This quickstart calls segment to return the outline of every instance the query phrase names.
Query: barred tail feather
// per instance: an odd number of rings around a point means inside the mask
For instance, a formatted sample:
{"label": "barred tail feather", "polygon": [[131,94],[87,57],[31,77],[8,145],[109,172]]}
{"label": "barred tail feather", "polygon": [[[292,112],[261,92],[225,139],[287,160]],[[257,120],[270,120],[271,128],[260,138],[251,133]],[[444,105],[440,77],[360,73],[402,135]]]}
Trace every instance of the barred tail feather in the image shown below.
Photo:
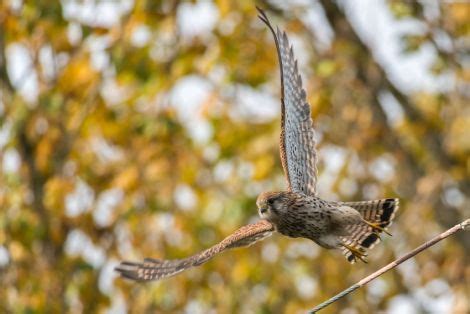
{"label": "barred tail feather", "polygon": [[[396,199],[385,199],[369,201],[355,202],[347,202],[342,204],[356,209],[362,216],[365,221],[376,225],[381,228],[385,228],[391,225],[392,222],[399,207],[399,200],[395,198]],[[344,244],[364,255],[368,249],[372,249],[381,240],[379,234],[382,232],[365,223],[361,224],[352,225],[349,230],[349,235],[342,239]],[[349,248],[343,247],[343,253],[349,262],[353,263],[357,260],[355,255]]]}
{"label": "barred tail feather", "polygon": [[399,207],[399,199],[395,198],[388,198],[390,199],[385,199],[369,201],[355,202],[349,202],[343,203],[357,210],[363,216],[364,220],[374,223],[378,223],[383,228],[390,226],[395,216],[395,214]]}

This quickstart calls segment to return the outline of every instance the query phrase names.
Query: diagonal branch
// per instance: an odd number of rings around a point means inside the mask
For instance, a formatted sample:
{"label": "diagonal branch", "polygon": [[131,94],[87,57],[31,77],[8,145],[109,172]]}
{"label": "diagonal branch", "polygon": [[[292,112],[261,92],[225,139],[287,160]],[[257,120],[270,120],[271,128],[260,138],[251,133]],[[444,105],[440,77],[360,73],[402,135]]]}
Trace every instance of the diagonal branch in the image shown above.
{"label": "diagonal branch", "polygon": [[433,152],[433,156],[442,164],[447,167],[454,165],[456,161],[442,149],[443,144],[439,134],[434,130],[435,128],[432,124],[415,106],[410,100],[408,96],[398,89],[395,84],[391,81],[389,77],[381,65],[375,59],[369,47],[358,35],[350,23],[345,13],[336,2],[332,1],[322,0],[321,3],[325,11],[326,16],[335,30],[341,37],[346,38],[357,44],[357,46],[361,52],[369,58],[366,58],[373,61],[374,69],[379,75],[371,77],[365,70],[365,66],[362,66],[361,72],[359,77],[365,84],[373,89],[375,94],[382,90],[387,90],[393,95],[400,104],[410,121],[414,123],[421,123],[428,131],[424,136],[423,143],[427,149]]}
{"label": "diagonal branch", "polygon": [[[384,139],[384,143],[398,152],[403,160],[407,175],[415,182],[434,169],[430,162],[439,164],[450,173],[453,168],[463,165],[458,159],[446,150],[442,130],[418,110],[410,97],[398,89],[390,79],[384,69],[375,59],[370,48],[359,36],[348,19],[346,14],[337,1],[319,0],[330,24],[334,29],[337,37],[355,44],[360,56],[366,56],[366,58],[358,57],[358,78],[370,91],[372,105],[371,108],[374,113],[374,118],[380,119],[389,136]],[[419,138],[421,151],[428,152],[425,157],[419,155],[407,144],[407,140],[386,122],[386,113],[378,100],[378,96],[383,91],[388,91],[399,102],[405,113],[407,121],[413,125],[417,125],[425,131],[424,133],[412,132],[411,137]],[[466,216],[463,211],[448,210],[442,211],[437,209],[449,208],[449,205],[443,203],[439,196],[445,187],[441,182],[441,188],[434,193],[435,198],[433,207],[437,222],[444,228],[449,228]],[[470,184],[465,180],[455,180],[458,187],[464,194],[470,194]],[[470,250],[470,240],[458,233],[457,240],[466,250]],[[416,192],[416,188],[411,188],[409,196]]]}
{"label": "diagonal branch", "polygon": [[401,257],[385,266],[372,274],[364,278],[358,282],[335,296],[313,308],[309,313],[315,313],[333,303],[344,297],[350,293],[365,285],[374,279],[378,277],[388,271],[394,268],[412,257],[434,245],[444,239],[454,234],[459,231],[466,230],[470,230],[470,219],[466,219],[466,220],[458,224],[421,245],[410,252]]}

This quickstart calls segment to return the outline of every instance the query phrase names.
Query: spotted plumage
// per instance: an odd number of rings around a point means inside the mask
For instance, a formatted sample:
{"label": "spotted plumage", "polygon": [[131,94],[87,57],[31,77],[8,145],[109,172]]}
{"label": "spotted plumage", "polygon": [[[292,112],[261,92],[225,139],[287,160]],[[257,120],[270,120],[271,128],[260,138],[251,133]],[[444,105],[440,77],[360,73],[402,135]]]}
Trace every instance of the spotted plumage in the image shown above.
{"label": "spotted plumage", "polygon": [[365,261],[366,251],[380,241],[380,235],[391,223],[398,208],[398,199],[387,199],[357,202],[334,202],[324,200],[318,197],[316,188],[317,178],[317,157],[315,146],[313,122],[311,118],[310,109],[294,55],[286,34],[278,29],[275,31],[264,12],[259,9],[259,17],[268,27],[274,37],[280,64],[281,80],[281,121],[280,152],[282,165],[286,176],[287,191],[261,193],[256,201],[261,221],[244,226],[214,246],[190,257],[184,259],[166,260],[147,258],[142,262],[123,262],[116,269],[124,278],[140,281],[157,280],[174,275],[189,268],[201,265],[216,255],[228,249],[250,245],[269,236],[274,232],[290,237],[296,238],[300,237],[309,239],[326,249],[340,249],[350,263],[354,263],[358,259]]}
{"label": "spotted plumage", "polygon": [[258,198],[257,203],[261,217],[273,223],[277,232],[290,237],[301,237],[310,239],[322,247],[329,249],[341,249],[349,262],[354,263],[358,257],[355,251],[364,253],[371,248],[380,240],[379,234],[391,224],[399,204],[398,199],[388,199],[358,202],[330,202],[317,197],[287,191],[285,192],[264,192]]}

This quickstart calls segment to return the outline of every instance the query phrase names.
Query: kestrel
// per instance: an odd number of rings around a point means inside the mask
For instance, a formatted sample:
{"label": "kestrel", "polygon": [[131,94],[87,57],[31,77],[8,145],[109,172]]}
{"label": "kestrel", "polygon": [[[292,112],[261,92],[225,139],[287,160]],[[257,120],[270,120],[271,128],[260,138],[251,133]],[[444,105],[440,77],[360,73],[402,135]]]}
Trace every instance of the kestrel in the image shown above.
{"label": "kestrel", "polygon": [[274,232],[293,238],[300,237],[310,239],[324,248],[341,250],[349,262],[354,263],[358,259],[365,262],[366,251],[380,241],[380,233],[387,232],[386,228],[390,225],[398,208],[398,199],[386,199],[357,202],[336,202],[323,200],[317,196],[316,186],[317,180],[317,156],[315,148],[314,130],[310,110],[294,56],[292,47],[289,43],[286,33],[273,28],[266,14],[258,8],[260,18],[267,26],[274,37],[280,66],[282,96],[281,101],[281,119],[280,152],[282,165],[287,181],[287,191],[261,193],[256,202],[261,220],[256,223],[244,226],[214,246],[188,258],[175,260],[165,260],[146,258],[142,263],[124,261],[115,269],[125,278],[141,281],[157,280],[174,275],[189,268],[200,265],[225,250],[238,247],[248,246],[269,236]]}

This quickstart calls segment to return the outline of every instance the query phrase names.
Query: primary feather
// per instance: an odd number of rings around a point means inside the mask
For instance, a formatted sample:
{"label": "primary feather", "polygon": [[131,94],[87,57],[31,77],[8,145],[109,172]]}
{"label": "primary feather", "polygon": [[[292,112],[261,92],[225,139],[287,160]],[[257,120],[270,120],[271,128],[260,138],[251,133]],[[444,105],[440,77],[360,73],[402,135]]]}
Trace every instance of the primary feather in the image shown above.
{"label": "primary feather", "polygon": [[254,224],[250,224],[242,227],[220,242],[212,247],[190,257],[184,259],[170,260],[166,260],[147,258],[142,262],[133,262],[125,261],[120,264],[116,269],[123,277],[134,280],[141,281],[146,281],[157,280],[174,275],[189,268],[203,264],[216,255],[227,249],[252,245],[256,242],[270,236],[274,230],[274,226],[269,222],[265,220],[261,220]]}
{"label": "primary feather", "polygon": [[315,145],[313,122],[311,118],[310,106],[307,101],[306,97],[306,93],[302,86],[302,81],[299,72],[297,62],[294,57],[293,51],[286,34],[278,29],[275,31],[266,15],[262,10],[258,8],[260,14],[259,17],[268,27],[271,31],[275,41],[280,65],[282,98],[281,101],[281,123],[280,150],[281,160],[288,183],[288,190],[291,191],[308,195],[316,195],[317,170],[316,166],[317,160]]}

